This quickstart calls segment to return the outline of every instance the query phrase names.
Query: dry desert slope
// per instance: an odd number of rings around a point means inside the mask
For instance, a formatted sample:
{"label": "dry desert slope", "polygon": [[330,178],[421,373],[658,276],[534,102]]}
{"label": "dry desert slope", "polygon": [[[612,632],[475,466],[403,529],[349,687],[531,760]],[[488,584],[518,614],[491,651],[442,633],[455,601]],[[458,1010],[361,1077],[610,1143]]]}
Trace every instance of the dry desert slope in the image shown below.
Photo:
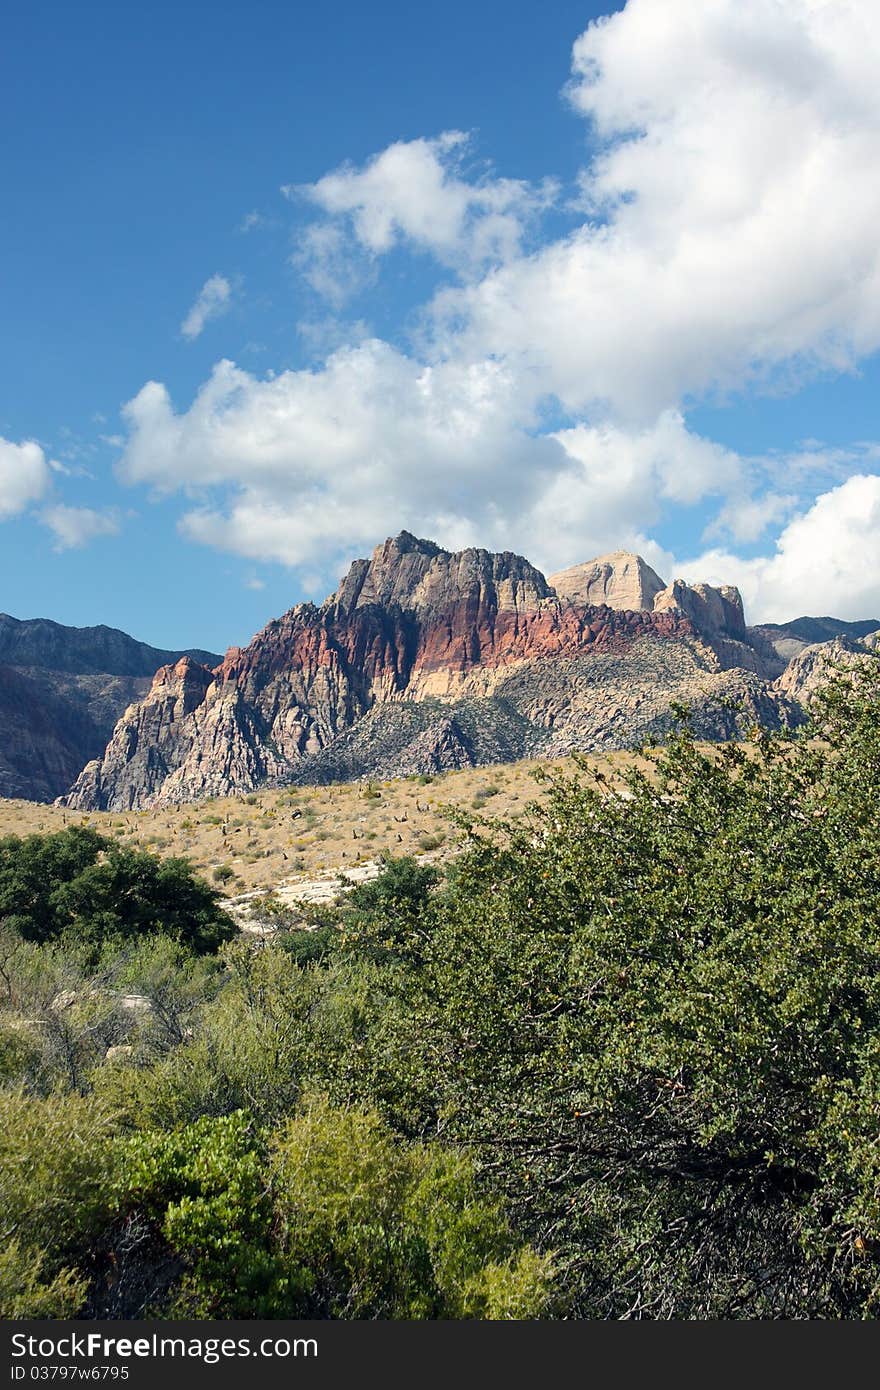
{"label": "dry desert slope", "polygon": [[[547,763],[534,760],[384,781],[361,781],[318,787],[292,787],[132,812],[85,812],[19,800],[0,800],[0,836],[52,832],[73,824],[88,825],[131,846],[165,856],[186,856],[202,874],[234,896],[255,889],[268,889],[330,870],[345,871],[388,852],[443,858],[454,849],[458,833],[445,812],[446,807],[473,809],[493,818],[515,818],[544,794],[534,775],[538,767],[571,767],[570,758]],[[618,753],[589,760],[611,776],[635,755]]]}

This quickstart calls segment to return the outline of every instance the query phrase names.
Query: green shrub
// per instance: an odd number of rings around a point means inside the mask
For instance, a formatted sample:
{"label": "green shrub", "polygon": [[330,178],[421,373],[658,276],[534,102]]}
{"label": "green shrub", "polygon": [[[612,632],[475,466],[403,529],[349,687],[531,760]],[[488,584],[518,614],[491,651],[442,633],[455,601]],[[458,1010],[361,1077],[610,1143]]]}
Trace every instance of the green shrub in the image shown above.
{"label": "green shrub", "polygon": [[701,749],[685,731],[654,756],[654,774],[630,773],[625,795],[613,795],[584,761],[580,775],[549,777],[547,806],[507,833],[473,830],[476,845],[424,941],[420,971],[405,976],[413,1046],[436,1083],[424,1098],[501,1184],[524,1234],[540,1247],[564,1231],[569,1291],[580,1316],[726,1317],[874,1317],[880,1296],[877,1122],[880,1091],[880,742],[876,686],[862,691],[843,685],[821,702],[813,729],[799,739],[757,733],[751,748]]}
{"label": "green shrub", "polygon": [[235,933],[234,925],[221,909],[217,893],[195,875],[187,860],[173,858],[160,860],[150,854],[127,848],[87,828],[75,827],[54,834],[8,837],[0,842],[0,919],[29,941],[48,942],[68,935],[99,947],[104,940],[138,937],[161,931],[197,951],[212,951]]}
{"label": "green shrub", "polygon": [[16,1237],[0,1245],[0,1320],[27,1319],[62,1319],[75,1317],[85,1300],[88,1288],[88,1280],[73,1269],[61,1269],[51,1276],[46,1273],[47,1253],[31,1246],[24,1246]]}
{"label": "green shrub", "polygon": [[418,847],[420,853],[428,853],[441,847],[445,841],[445,836],[442,834],[424,834],[419,839],[417,843]]}

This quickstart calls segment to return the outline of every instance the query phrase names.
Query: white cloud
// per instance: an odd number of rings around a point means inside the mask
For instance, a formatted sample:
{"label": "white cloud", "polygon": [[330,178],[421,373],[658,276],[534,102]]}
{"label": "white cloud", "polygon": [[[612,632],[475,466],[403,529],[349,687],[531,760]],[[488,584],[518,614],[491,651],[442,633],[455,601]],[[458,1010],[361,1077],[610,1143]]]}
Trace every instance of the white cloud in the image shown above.
{"label": "white cloud", "polygon": [[40,519],[53,533],[56,539],[54,548],[59,551],[74,548],[81,548],[97,537],[117,534],[120,528],[119,519],[111,512],[102,512],[83,507],[74,507],[59,503],[46,508],[41,513]]}
{"label": "white cloud", "polygon": [[[382,256],[403,240],[457,268],[479,266],[508,259],[519,251],[526,224],[555,198],[558,186],[549,178],[537,188],[521,180],[483,176],[472,180],[461,176],[461,164],[470,144],[467,134],[451,130],[436,138],[394,143],[368,161],[361,169],[346,164],[312,184],[286,187],[287,196],[306,198],[330,217],[345,220],[356,243],[372,257]],[[326,292],[328,262],[335,271],[344,264],[343,250],[351,241],[332,220],[307,229],[298,262],[307,268],[314,287]]]}
{"label": "white cloud", "polygon": [[23,512],[32,504],[41,500],[51,487],[51,463],[46,459],[43,449],[35,442],[29,440],[19,445],[0,436],[0,521],[10,518]]}
{"label": "white cloud", "polygon": [[747,492],[750,466],[734,453],[689,432],[679,412],[667,412],[648,430],[581,426],[546,436],[533,432],[537,422],[521,380],[498,363],[422,365],[378,340],[336,351],[321,371],[288,372],[262,380],[228,362],[220,363],[187,412],[175,413],[165,387],[151,382],[123,410],[131,435],[119,469],[125,483],[146,483],[166,493],[182,488],[201,490],[203,498],[182,520],[185,535],[253,559],[274,559],[290,565],[322,565],[334,575],[338,556],[367,547],[404,525],[452,546],[478,544],[523,550],[538,563],[556,569],[618,544],[651,546],[646,534],[666,505],[697,503],[709,495]]}
{"label": "white cloud", "polygon": [[747,487],[747,466],[735,453],[688,431],[682,416],[676,410],[663,413],[651,427],[631,430],[608,424],[597,426],[580,425],[554,434],[566,452],[554,477],[548,481],[518,529],[523,540],[538,548],[554,570],[617,547],[645,550],[650,544],[647,535],[669,504],[695,505],[704,498]]}
{"label": "white cloud", "polygon": [[230,282],[222,275],[213,275],[206,281],[182,323],[180,331],[185,338],[193,341],[201,334],[207,322],[224,314],[229,309],[232,290]]}
{"label": "white cloud", "polygon": [[440,325],[451,314],[454,328],[443,337],[447,350],[525,360],[536,368],[544,386],[577,412],[602,404],[621,416],[644,421],[691,395],[735,387],[783,371],[798,374],[818,368],[845,369],[880,345],[880,183],[874,175],[880,158],[880,33],[873,0],[630,0],[625,9],[591,26],[575,44],[572,102],[590,120],[603,149],[581,182],[587,219],[576,232],[530,257],[501,266],[477,285],[444,291],[435,305]]}
{"label": "white cloud", "polygon": [[[876,483],[877,445],[831,448],[813,442],[763,458],[744,458],[688,430],[686,414],[693,399],[778,381],[803,382],[813,370],[846,370],[880,345],[880,83],[880,34],[871,0],[629,0],[625,8],[589,28],[575,44],[569,100],[589,122],[599,152],[578,183],[582,223],[575,231],[526,254],[527,235],[555,190],[466,170],[467,139],[459,133],[393,144],[360,167],[346,166],[291,192],[318,210],[321,218],[303,229],[293,257],[313,286],[337,306],[379,273],[381,257],[403,244],[429,254],[463,278],[434,296],[422,358],[351,329],[320,368],[257,377],[221,361],[187,410],[176,412],[163,385],[149,382],[125,409],[128,436],[119,475],[192,500],[181,527],[191,538],[250,557],[335,572],[337,557],[367,548],[402,525],[450,544],[510,545],[551,569],[623,543],[660,557],[652,532],[669,512],[715,501],[698,578],[738,579],[763,614],[833,607],[851,613],[874,594],[862,561],[880,533],[873,503],[861,523],[847,509],[852,498],[865,508]],[[745,561],[726,550],[779,532],[776,553]],[[819,584],[807,561],[811,545],[834,581]]]}
{"label": "white cloud", "polygon": [[724,551],[711,551],[679,567],[684,577],[715,583],[737,583],[743,594],[749,621],[782,621],[803,615],[830,615],[853,620],[880,615],[880,476],[856,474],[839,486],[819,496],[810,508],[789,522],[778,538],[775,555],[745,560]]}
{"label": "white cloud", "polygon": [[327,300],[336,309],[376,280],[375,267],[367,256],[358,253],[343,228],[332,222],[318,222],[305,227],[299,234],[291,262],[300,272],[315,292]]}
{"label": "white cloud", "polygon": [[[150,382],[123,410],[131,434],[118,471],[126,483],[146,483],[167,493],[182,487],[206,490],[206,498],[183,518],[187,535],[253,558],[273,558],[289,564],[328,564],[348,546],[371,545],[390,530],[409,525],[453,542],[469,543],[508,528],[508,517],[530,505],[566,456],[558,440],[528,434],[535,422],[530,405],[520,399],[519,383],[496,363],[424,366],[376,339],[335,352],[320,371],[290,371],[261,380],[227,362],[220,362],[188,411],[175,414],[164,386]],[[222,492],[219,504],[207,490]]]}
{"label": "white cloud", "polygon": [[708,539],[727,533],[735,542],[751,543],[760,539],[770,527],[786,518],[797,507],[798,499],[795,494],[785,494],[769,491],[758,497],[740,494],[729,498],[716,517],[705,529],[703,538]]}
{"label": "white cloud", "polygon": [[348,320],[330,315],[315,319],[304,319],[297,322],[296,327],[297,333],[307,349],[317,357],[326,357],[343,347],[354,347],[374,336],[368,323],[364,319]]}

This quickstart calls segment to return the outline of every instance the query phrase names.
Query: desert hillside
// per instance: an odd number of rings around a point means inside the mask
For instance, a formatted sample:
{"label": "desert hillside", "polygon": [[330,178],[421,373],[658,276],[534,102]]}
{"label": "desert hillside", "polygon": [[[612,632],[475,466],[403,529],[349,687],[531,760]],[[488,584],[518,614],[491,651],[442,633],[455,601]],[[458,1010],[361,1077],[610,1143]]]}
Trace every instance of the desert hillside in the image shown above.
{"label": "desert hillside", "polygon": [[[456,842],[457,831],[446,813],[446,807],[476,811],[494,819],[516,819],[544,793],[534,774],[541,767],[570,765],[570,758],[549,764],[534,760],[397,779],[280,789],[126,813],[80,811],[19,800],[0,800],[0,836],[52,832],[70,825],[88,825],[134,848],[148,850],[162,857],[187,856],[197,871],[221,885],[230,896],[305,880],[332,870],[343,872],[387,853],[445,859]],[[634,755],[618,753],[591,761],[611,777]]]}

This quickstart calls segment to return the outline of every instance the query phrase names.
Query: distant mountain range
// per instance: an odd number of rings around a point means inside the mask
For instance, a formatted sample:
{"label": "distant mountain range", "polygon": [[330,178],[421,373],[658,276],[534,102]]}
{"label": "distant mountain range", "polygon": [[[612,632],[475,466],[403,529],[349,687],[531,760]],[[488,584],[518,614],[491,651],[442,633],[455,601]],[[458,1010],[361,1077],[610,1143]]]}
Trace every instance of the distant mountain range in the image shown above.
{"label": "distant mountain range", "polygon": [[736,588],[663,581],[639,556],[617,551],[547,578],[520,555],[470,549],[455,554],[404,531],[355,564],[323,605],[301,604],[267,625],[245,649],[231,648],[223,659],[206,652],[160,652],[111,629],[68,629],[43,620],[26,623],[0,617],[0,795],[51,800],[82,809],[128,809],[250,791],[265,785],[405,775],[520,758],[624,747],[670,728],[672,703],[687,701],[699,732],[712,739],[734,736],[746,720],[777,726],[802,722],[805,700],[833,659],[876,660],[880,618],[857,623],[808,616],[783,625],[747,626]]}
{"label": "distant mountain range", "polygon": [[125,710],[149,691],[152,676],[158,667],[185,657],[210,666],[219,663],[219,656],[199,649],[186,652],[156,649],[110,627],[70,628],[45,619],[22,621],[0,613],[0,796],[50,801],[66,792],[87,762],[101,754]]}

